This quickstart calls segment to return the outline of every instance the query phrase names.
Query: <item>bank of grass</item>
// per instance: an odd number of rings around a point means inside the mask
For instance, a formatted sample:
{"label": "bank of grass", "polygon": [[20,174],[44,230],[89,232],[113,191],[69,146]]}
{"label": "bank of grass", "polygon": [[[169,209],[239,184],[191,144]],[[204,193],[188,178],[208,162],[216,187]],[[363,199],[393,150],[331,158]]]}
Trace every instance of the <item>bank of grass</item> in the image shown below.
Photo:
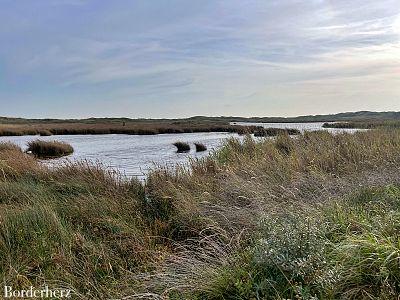
{"label": "bank of grass", "polygon": [[273,140],[255,141],[247,136],[243,142],[232,139],[219,151],[204,159],[192,161],[190,166],[181,166],[174,170],[159,169],[152,171],[144,184],[136,180],[123,180],[118,174],[106,171],[100,166],[91,166],[84,163],[63,165],[52,170],[20,151],[0,151],[0,276],[4,283],[16,287],[35,285],[65,286],[73,288],[78,299],[94,299],[128,297],[186,299],[303,299],[371,298],[394,299],[399,292],[399,234],[400,172],[397,167],[400,162],[400,132],[396,130],[378,130],[358,133],[332,135],[326,132],[306,133],[294,139],[284,134]]}
{"label": "bank of grass", "polygon": [[348,129],[367,129],[388,128],[400,128],[400,121],[398,120],[372,120],[368,121],[357,121],[328,123],[324,123],[323,126],[325,128]]}
{"label": "bank of grass", "polygon": [[[262,220],[259,233],[253,239],[251,245],[231,254],[229,260],[204,270],[203,276],[208,281],[199,280],[198,291],[190,297],[197,299],[377,299],[396,299],[400,293],[400,250],[398,228],[400,220],[400,186],[396,184],[364,189],[347,197],[335,199],[328,203],[314,207],[309,206],[298,209],[290,208],[282,214],[267,216]],[[175,291],[175,296],[184,299],[189,294]]]}
{"label": "bank of grass", "polygon": [[111,134],[146,135],[167,134],[186,133],[209,132],[223,132],[243,134],[248,133],[252,133],[261,128],[257,126],[236,126],[221,122],[217,123],[207,122],[188,122],[154,121],[152,122],[133,122],[89,123],[63,123],[59,122],[55,123],[12,124],[0,124],[0,136],[12,136],[35,135],[49,136],[50,135],[88,135]]}
{"label": "bank of grass", "polygon": [[17,145],[13,143],[9,142],[0,142],[0,151],[17,151],[22,152],[22,149]]}
{"label": "bank of grass", "polygon": [[261,128],[255,131],[254,132],[254,136],[259,137],[272,137],[280,135],[288,134],[289,135],[299,135],[300,133],[301,132],[297,129],[283,128]]}

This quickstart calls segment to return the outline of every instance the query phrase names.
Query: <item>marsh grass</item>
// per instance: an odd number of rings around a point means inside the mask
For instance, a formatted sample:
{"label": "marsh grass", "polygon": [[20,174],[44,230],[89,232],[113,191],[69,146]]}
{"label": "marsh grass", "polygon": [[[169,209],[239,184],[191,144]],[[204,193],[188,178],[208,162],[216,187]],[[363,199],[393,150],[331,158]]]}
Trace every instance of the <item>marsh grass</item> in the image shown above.
{"label": "marsh grass", "polygon": [[222,299],[229,298],[233,295],[238,299],[367,299],[395,299],[400,292],[400,248],[398,242],[397,230],[400,214],[400,188],[396,184],[380,187],[363,189],[351,196],[339,199],[318,207],[307,206],[300,209],[290,209],[282,215],[267,216],[263,219],[258,236],[254,238],[253,244],[238,255],[233,253],[230,260],[212,269],[218,273],[210,274],[203,290],[198,292],[198,299]]}
{"label": "marsh grass", "polygon": [[236,126],[223,123],[203,122],[177,122],[167,121],[163,122],[150,121],[148,122],[141,122],[119,123],[70,123],[64,123],[60,122],[54,123],[49,123],[17,124],[2,124],[0,127],[0,136],[44,135],[42,136],[55,135],[90,135],[113,134],[144,135],[167,134],[206,132],[225,132],[242,134],[251,133],[261,128],[257,126]]}
{"label": "marsh grass", "polygon": [[179,141],[177,143],[176,141],[173,145],[177,148],[177,152],[179,153],[183,153],[191,151],[190,150],[190,145],[188,143]]}
{"label": "marsh grass", "polygon": [[9,142],[0,142],[0,151],[18,151],[22,152],[22,149],[17,145],[13,143]]}
{"label": "marsh grass", "polygon": [[196,150],[196,152],[203,152],[207,150],[207,147],[202,143],[194,143]]}
{"label": "marsh grass", "polygon": [[47,130],[39,130],[38,132],[40,136],[50,136],[52,135],[51,131]]}
{"label": "marsh grass", "polygon": [[18,287],[49,285],[72,287],[76,298],[85,299],[152,297],[178,299],[364,299],[394,299],[399,292],[399,263],[398,228],[400,212],[400,132],[396,130],[375,131],[333,135],[326,132],[306,133],[295,138],[284,135],[256,142],[248,135],[241,141],[234,139],[228,140],[222,149],[203,159],[191,161],[191,165],[173,170],[157,169],[150,173],[145,183],[125,179],[117,173],[108,171],[100,165],[85,163],[66,163],[56,168],[48,168],[33,157],[17,150],[0,151],[0,275],[3,283]]}
{"label": "marsh grass", "polygon": [[55,158],[69,155],[73,153],[74,151],[73,147],[67,143],[63,142],[55,141],[46,141],[37,140],[28,142],[27,151],[32,153],[34,155],[39,158]]}
{"label": "marsh grass", "polygon": [[288,135],[299,135],[301,132],[299,130],[295,129],[291,129],[271,128],[261,128],[255,131],[254,132],[254,136],[257,137],[269,137],[287,134]]}
{"label": "marsh grass", "polygon": [[323,126],[324,128],[328,128],[349,129],[366,129],[387,128],[400,128],[400,121],[398,120],[371,120],[369,121],[352,121],[344,122],[324,123]]}

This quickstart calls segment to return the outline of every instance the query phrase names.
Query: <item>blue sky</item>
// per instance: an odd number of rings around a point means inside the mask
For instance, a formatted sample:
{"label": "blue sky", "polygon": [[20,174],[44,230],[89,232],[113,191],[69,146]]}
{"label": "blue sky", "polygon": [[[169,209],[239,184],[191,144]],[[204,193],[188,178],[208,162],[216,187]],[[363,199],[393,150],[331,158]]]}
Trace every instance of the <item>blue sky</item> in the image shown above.
{"label": "blue sky", "polygon": [[127,1],[73,0],[0,0],[0,116],[76,118],[98,116],[157,117],[181,117],[197,115],[288,116],[362,110],[400,110],[400,0],[143,0]]}

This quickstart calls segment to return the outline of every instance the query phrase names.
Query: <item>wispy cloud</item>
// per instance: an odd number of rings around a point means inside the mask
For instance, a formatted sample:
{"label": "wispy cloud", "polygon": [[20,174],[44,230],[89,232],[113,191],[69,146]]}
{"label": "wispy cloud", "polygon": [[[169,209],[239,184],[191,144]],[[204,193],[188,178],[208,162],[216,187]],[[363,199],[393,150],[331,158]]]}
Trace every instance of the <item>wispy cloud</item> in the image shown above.
{"label": "wispy cloud", "polygon": [[[23,5],[13,1],[0,1],[0,17],[10,30],[0,30],[0,37],[4,45],[0,50],[0,75],[5,79],[0,85],[0,104],[11,100],[49,103],[58,101],[58,95],[62,95],[61,106],[82,96],[88,104],[97,103],[95,111],[84,111],[85,115],[104,111],[110,115],[147,116],[172,116],[178,111],[168,109],[172,105],[181,105],[180,115],[206,114],[287,115],[363,109],[400,109],[398,81],[400,65],[400,9],[397,0],[370,1],[360,0],[312,0],[295,0],[265,1],[261,0],[203,1],[128,1],[98,2],[81,0],[43,1]],[[65,106],[62,111],[69,116],[80,115],[82,111]],[[44,116],[54,111],[42,111],[24,113]],[[7,113],[16,115],[20,111],[11,105]],[[110,101],[122,105],[107,106]]]}

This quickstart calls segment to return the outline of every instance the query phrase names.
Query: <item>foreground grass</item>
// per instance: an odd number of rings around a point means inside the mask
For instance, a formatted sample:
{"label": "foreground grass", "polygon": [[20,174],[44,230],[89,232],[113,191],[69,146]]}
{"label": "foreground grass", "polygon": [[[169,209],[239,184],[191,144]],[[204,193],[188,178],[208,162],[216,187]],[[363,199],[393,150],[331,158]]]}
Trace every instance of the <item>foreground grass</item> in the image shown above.
{"label": "foreground grass", "polygon": [[[251,245],[240,252],[233,254],[230,260],[224,265],[214,268],[208,281],[196,295],[198,299],[352,299],[396,299],[400,292],[400,248],[398,228],[400,223],[400,185],[388,185],[383,187],[365,189],[349,197],[338,199],[316,208],[309,207],[298,210],[290,209],[283,214],[263,219],[260,232]],[[176,295],[188,297],[186,293]]]}
{"label": "foreground grass", "polygon": [[161,169],[152,171],[144,185],[136,180],[128,181],[100,167],[83,164],[67,164],[57,169],[48,169],[20,151],[10,149],[0,150],[0,276],[4,283],[16,287],[47,285],[73,287],[75,297],[83,299],[117,298],[122,296],[187,299],[337,299],[394,299],[399,292],[399,230],[400,172],[397,167],[400,162],[400,132],[396,130],[379,130],[366,132],[332,135],[326,132],[307,133],[296,138],[283,135],[274,140],[267,139],[258,143],[248,137],[242,142],[232,139],[218,152],[206,158],[178,168],[174,171]]}

